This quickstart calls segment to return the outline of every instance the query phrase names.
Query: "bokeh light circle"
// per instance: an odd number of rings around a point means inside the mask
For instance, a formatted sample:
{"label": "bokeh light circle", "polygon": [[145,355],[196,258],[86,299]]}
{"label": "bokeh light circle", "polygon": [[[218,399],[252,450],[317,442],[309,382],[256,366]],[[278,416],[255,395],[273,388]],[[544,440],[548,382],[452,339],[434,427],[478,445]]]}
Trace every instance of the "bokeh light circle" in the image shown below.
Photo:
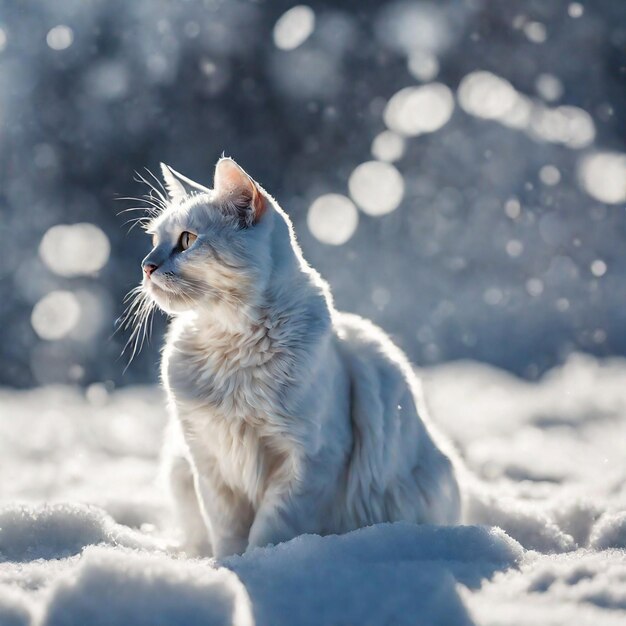
{"label": "bokeh light circle", "polygon": [[309,6],[303,5],[298,5],[285,12],[277,21],[274,27],[273,34],[273,39],[276,47],[282,50],[292,50],[303,44],[311,35],[315,27],[315,13]]}
{"label": "bokeh light circle", "polygon": [[46,340],[55,340],[63,338],[75,327],[79,320],[81,311],[79,303],[74,294],[68,291],[57,290],[50,293],[43,297],[34,307],[31,316],[31,323],[35,331],[40,338]]}
{"label": "bokeh light circle", "polygon": [[436,56],[423,50],[417,49],[411,53],[408,59],[408,67],[409,71],[416,79],[424,82],[433,80],[439,72],[439,62]]}
{"label": "bokeh light circle", "polygon": [[398,170],[391,164],[378,161],[370,161],[356,167],[349,178],[349,189],[351,197],[364,212],[373,216],[383,215],[391,212],[397,208],[404,196],[404,179]]}
{"label": "bokeh light circle", "polygon": [[56,225],[50,228],[44,235],[39,247],[40,256],[49,269],[58,275],[68,277],[93,274],[103,268],[109,259],[110,251],[110,244],[106,235],[98,226],[88,223],[78,223],[71,225]]}
{"label": "bokeh light circle", "polygon": [[378,160],[382,161],[393,162],[401,158],[404,154],[406,146],[404,137],[392,131],[387,130],[380,133],[376,136],[372,143],[371,151],[373,156]]}
{"label": "bokeh light circle", "polygon": [[539,173],[539,177],[542,183],[548,186],[552,186],[556,185],[560,182],[561,178],[561,174],[558,168],[552,165],[545,165],[540,169]]}
{"label": "bokeh light circle", "polygon": [[611,204],[626,202],[626,154],[622,153],[601,152],[584,157],[579,164],[578,172],[581,183],[587,193],[599,201]]}
{"label": "bokeh light circle", "polygon": [[72,29],[65,25],[57,25],[48,32],[46,38],[46,42],[49,47],[54,50],[63,50],[70,47],[74,40],[74,34]]}
{"label": "bokeh light circle", "polygon": [[516,105],[518,95],[516,91],[508,81],[490,72],[484,71],[477,71],[469,74],[462,79],[458,89],[458,96],[461,107],[469,114],[486,119],[500,119]]}
{"label": "bokeh light circle", "polygon": [[454,109],[454,98],[450,88],[440,83],[432,83],[419,87],[408,87],[401,90],[392,96],[385,109],[384,114],[385,123],[392,130],[408,136],[413,136],[438,130],[448,122]]}
{"label": "bokeh light circle", "polygon": [[319,241],[332,245],[341,245],[350,239],[356,230],[358,223],[358,211],[350,199],[340,194],[331,193],[320,196],[310,205],[307,216],[307,224],[310,231]]}

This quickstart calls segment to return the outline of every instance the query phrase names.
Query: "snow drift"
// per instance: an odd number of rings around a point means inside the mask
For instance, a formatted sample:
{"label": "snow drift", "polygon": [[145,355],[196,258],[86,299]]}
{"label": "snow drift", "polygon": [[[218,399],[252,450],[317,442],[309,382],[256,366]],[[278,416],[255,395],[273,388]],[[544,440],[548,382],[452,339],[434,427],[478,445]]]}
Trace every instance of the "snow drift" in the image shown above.
{"label": "snow drift", "polygon": [[47,388],[26,392],[0,391],[0,453],[2,460],[2,491],[0,495],[0,626],[157,625],[186,624],[252,626],[343,624],[383,625],[424,624],[624,624],[626,613],[626,361],[600,361],[578,355],[534,385],[480,364],[458,363],[423,372],[435,421],[450,435],[471,472],[467,498],[468,525],[452,528],[385,523],[341,536],[301,536],[289,542],[218,561],[189,559],[175,552],[169,507],[155,478],[164,413],[161,395],[148,387],[109,392],[102,385],[87,389]]}

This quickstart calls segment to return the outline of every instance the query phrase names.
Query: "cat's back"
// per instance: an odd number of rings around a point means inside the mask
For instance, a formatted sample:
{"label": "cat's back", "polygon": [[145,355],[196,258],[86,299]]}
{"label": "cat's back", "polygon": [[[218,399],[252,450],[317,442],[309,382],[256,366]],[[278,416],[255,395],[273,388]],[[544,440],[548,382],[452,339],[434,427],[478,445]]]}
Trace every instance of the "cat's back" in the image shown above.
{"label": "cat's back", "polygon": [[[351,421],[353,426],[355,446],[349,464],[347,513],[350,522],[362,525],[385,521],[406,520],[427,523],[457,523],[460,512],[460,498],[453,465],[445,451],[445,444],[429,422],[419,380],[413,371],[407,358],[383,331],[368,320],[352,314],[338,313],[334,321],[337,348],[351,379]],[[371,494],[380,494],[376,499]]]}
{"label": "cat's back", "polygon": [[383,330],[368,320],[353,314],[338,312],[333,321],[337,349],[352,380],[352,392],[355,402],[371,406],[373,416],[379,414],[381,420],[392,420],[396,415],[420,426],[425,410],[422,406],[423,400],[420,380],[415,376],[407,358]]}
{"label": "cat's back", "polygon": [[404,388],[408,385],[412,387],[415,394],[421,395],[419,382],[413,373],[407,358],[384,331],[370,321],[357,315],[341,312],[337,312],[333,321],[335,329],[337,347],[349,368],[357,368],[360,374],[369,377],[374,377],[382,387],[387,386]]}

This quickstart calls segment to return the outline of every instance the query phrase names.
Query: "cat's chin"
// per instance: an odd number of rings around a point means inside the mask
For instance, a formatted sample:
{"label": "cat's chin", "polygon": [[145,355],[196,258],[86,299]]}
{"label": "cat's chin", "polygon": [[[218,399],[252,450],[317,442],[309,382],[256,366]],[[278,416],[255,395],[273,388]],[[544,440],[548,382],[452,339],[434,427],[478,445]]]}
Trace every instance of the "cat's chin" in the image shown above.
{"label": "cat's chin", "polygon": [[161,310],[167,314],[172,315],[186,312],[194,308],[192,303],[188,298],[184,298],[155,284],[152,280],[148,283],[144,283],[143,287],[150,297]]}

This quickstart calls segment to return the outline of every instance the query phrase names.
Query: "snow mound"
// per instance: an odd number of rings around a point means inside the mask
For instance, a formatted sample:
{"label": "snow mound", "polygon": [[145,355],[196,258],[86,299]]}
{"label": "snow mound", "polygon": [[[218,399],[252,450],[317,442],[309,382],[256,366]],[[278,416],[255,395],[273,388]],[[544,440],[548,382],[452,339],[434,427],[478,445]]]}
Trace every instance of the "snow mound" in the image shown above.
{"label": "snow mound", "polygon": [[155,542],[145,535],[133,531],[127,527],[115,524],[112,519],[101,510],[92,506],[77,504],[57,504],[38,507],[22,505],[0,508],[0,561],[30,561],[38,559],[60,559],[80,553],[85,546],[102,543],[131,547],[155,547]]}
{"label": "snow mound", "polygon": [[423,372],[434,420],[453,440],[466,467],[467,525],[456,527],[417,526],[404,523],[378,525],[341,536],[303,536],[286,543],[218,561],[190,559],[165,549],[175,543],[169,505],[157,485],[159,448],[164,419],[164,402],[153,389],[139,388],[97,395],[60,387],[21,392],[0,389],[0,454],[3,480],[0,495],[0,626],[50,626],[205,625],[264,626],[364,624],[371,626],[427,624],[541,626],[626,624],[626,387],[626,362],[577,356],[535,384],[483,365],[458,362]]}
{"label": "snow mound", "polygon": [[0,624],[3,626],[26,626],[31,623],[31,612],[27,595],[18,588],[10,586],[0,586]]}
{"label": "snow mound", "polygon": [[579,626],[616,625],[625,623],[626,611],[626,556],[623,552],[597,553],[581,550],[573,553],[539,558],[530,558],[517,570],[511,570],[496,575],[492,581],[486,583],[479,594],[462,593],[477,623],[491,625],[511,623],[521,626],[575,624]]}
{"label": "snow mound", "polygon": [[455,582],[461,582],[471,588],[479,588],[483,580],[491,578],[496,572],[516,566],[523,558],[524,549],[498,529],[475,527],[447,528],[396,523],[373,526],[341,536],[303,536],[275,547],[259,549],[243,556],[224,559],[222,564],[235,572],[246,587],[254,605],[258,624],[297,624],[301,626],[324,624],[382,624],[413,625],[417,614],[425,624],[471,624],[470,619],[458,595]]}
{"label": "snow mound", "polygon": [[51,588],[40,626],[76,626],[83,623],[92,626],[170,626],[174,624],[213,626],[254,626],[254,621],[247,592],[236,576],[226,569],[215,569],[210,564],[197,561],[175,560],[168,556],[107,547],[96,547],[86,549],[80,563],[75,569],[59,579]]}
{"label": "snow mound", "polygon": [[472,475],[467,480],[467,522],[498,525],[526,548],[543,552],[565,552],[589,546],[592,529],[602,514],[626,511],[626,456],[623,451],[626,438],[626,361],[618,359],[600,361],[584,355],[574,355],[564,366],[548,373],[539,383],[530,383],[488,366],[461,362],[438,367],[425,373],[428,400],[439,425],[451,435]]}
{"label": "snow mound", "polygon": [[470,522],[495,525],[505,531],[513,538],[526,548],[546,553],[571,551],[575,549],[577,545],[573,537],[562,531],[552,519],[540,508],[513,497],[491,492],[483,487],[476,489],[469,494],[466,505],[466,517]]}
{"label": "snow mound", "polygon": [[626,550],[626,510],[618,513],[604,515],[594,527],[591,535],[590,544],[594,549],[603,550],[613,548],[617,548]]}

